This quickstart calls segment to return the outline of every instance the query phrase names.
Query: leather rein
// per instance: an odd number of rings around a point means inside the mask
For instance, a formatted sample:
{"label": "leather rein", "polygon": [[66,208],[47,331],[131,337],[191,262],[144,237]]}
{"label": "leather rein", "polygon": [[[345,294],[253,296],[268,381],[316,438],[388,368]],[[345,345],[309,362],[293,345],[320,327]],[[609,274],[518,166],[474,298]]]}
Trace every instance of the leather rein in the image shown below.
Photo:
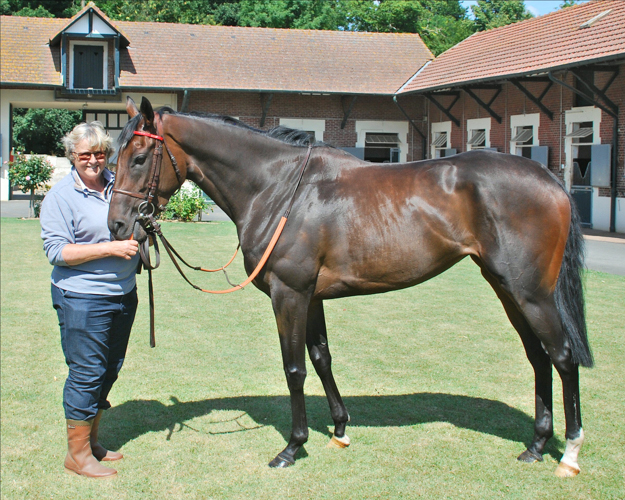
{"label": "leather rein", "polygon": [[[158,236],[179,273],[187,283],[197,290],[205,293],[218,294],[230,293],[242,289],[256,278],[269,258],[283,230],[289,216],[297,191],[310,158],[313,144],[309,145],[298,176],[287,210],[281,218],[275,231],[257,266],[245,281],[237,285],[232,284],[229,279],[225,268],[229,266],[237,255],[240,245],[238,245],[232,258],[223,266],[217,269],[207,269],[188,264],[178,253],[168,241],[162,233],[161,227],[155,217],[157,208],[152,201],[159,198],[157,194],[161,170],[163,151],[164,145],[176,174],[179,185],[178,190],[182,186],[183,180],[175,158],[167,146],[163,136],[141,131],[134,131],[135,135],[143,136],[156,140],[156,145],[152,161],[149,177],[147,193],[134,192],[113,188],[113,192],[143,200],[138,207],[138,215],[135,221],[140,223],[149,236],[139,247],[141,260],[138,273],[142,267],[148,271],[149,304],[150,308],[150,346],[155,348],[154,309],[154,300],[152,276],[152,271],[160,266],[160,254],[156,237],[154,235]],[[232,287],[225,290],[206,290],[192,283],[187,277],[177,262],[176,257],[186,266],[194,271],[213,272],[223,271],[228,282]],[[150,240],[154,243],[155,265],[151,262],[149,250]],[[166,207],[167,201],[164,205],[158,205],[158,210],[163,211]]]}

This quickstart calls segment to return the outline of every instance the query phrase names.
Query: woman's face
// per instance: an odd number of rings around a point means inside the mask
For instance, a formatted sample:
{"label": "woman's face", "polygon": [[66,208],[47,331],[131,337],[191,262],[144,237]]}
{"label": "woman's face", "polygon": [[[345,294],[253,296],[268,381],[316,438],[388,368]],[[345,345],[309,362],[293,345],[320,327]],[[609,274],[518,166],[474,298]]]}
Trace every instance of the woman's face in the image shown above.
{"label": "woman's face", "polygon": [[104,171],[106,160],[106,156],[105,152],[89,146],[87,139],[84,139],[76,144],[73,155],[74,161],[74,165],[86,185],[93,183],[99,183]]}

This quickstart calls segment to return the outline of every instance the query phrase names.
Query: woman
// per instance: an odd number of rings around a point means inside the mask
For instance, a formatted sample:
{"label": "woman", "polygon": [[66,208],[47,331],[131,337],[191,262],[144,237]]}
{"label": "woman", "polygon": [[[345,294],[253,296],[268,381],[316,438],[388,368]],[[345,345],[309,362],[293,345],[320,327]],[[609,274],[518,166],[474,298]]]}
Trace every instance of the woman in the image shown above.
{"label": "woman", "polygon": [[98,443],[98,429],[102,411],[110,407],[107,396],[122,366],[137,305],[135,277],[138,263],[138,245],[135,240],[113,241],[106,222],[114,176],[106,167],[107,159],[113,150],[112,140],[99,122],[78,124],[63,140],[67,155],[73,166],[70,173],[53,187],[44,199],[40,218],[45,252],[53,268],[51,279],[52,298],[59,320],[62,347],[69,370],[64,388],[63,401],[67,426],[68,450],[64,465],[67,471],[90,477],[110,477],[117,473],[114,469],[102,466],[99,462],[122,459],[122,454],[108,451]]}

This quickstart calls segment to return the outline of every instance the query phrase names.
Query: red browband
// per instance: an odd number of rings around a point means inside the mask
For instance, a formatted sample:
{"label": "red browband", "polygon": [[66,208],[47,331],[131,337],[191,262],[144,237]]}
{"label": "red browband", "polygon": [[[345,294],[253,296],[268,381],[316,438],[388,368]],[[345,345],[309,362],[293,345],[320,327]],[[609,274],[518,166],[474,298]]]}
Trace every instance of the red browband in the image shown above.
{"label": "red browband", "polygon": [[147,132],[139,131],[134,131],[134,134],[137,135],[144,136],[158,140],[164,142],[164,141],[163,137],[153,134]]}

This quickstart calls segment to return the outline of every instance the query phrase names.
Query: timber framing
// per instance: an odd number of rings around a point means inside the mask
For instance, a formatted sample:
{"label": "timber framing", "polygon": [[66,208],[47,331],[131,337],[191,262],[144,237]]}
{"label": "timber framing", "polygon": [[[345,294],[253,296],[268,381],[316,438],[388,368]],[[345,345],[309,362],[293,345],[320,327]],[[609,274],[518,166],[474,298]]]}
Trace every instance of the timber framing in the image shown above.
{"label": "timber framing", "polygon": [[[458,127],[460,127],[460,120],[453,115],[452,116],[451,110],[459,99],[461,94],[460,91],[442,91],[444,92],[430,93],[424,93],[425,97],[431,102],[439,109]],[[446,108],[437,100],[436,100],[434,96],[454,96],[455,98],[450,105]]]}
{"label": "timber framing", "polygon": [[[480,85],[482,86],[463,87],[463,90],[469,95],[484,109],[500,124],[502,123],[502,118],[493,110],[491,106],[496,99],[502,91],[502,85]],[[473,90],[493,90],[496,92],[494,94],[488,102],[483,101]]]}
{"label": "timber framing", "polygon": [[[534,78],[513,78],[508,81],[517,88],[547,116],[553,122],[554,113],[542,103],[543,99],[554,84],[548,77],[536,77]],[[547,84],[540,95],[536,96],[529,91],[521,82],[536,82],[547,83]]]}

